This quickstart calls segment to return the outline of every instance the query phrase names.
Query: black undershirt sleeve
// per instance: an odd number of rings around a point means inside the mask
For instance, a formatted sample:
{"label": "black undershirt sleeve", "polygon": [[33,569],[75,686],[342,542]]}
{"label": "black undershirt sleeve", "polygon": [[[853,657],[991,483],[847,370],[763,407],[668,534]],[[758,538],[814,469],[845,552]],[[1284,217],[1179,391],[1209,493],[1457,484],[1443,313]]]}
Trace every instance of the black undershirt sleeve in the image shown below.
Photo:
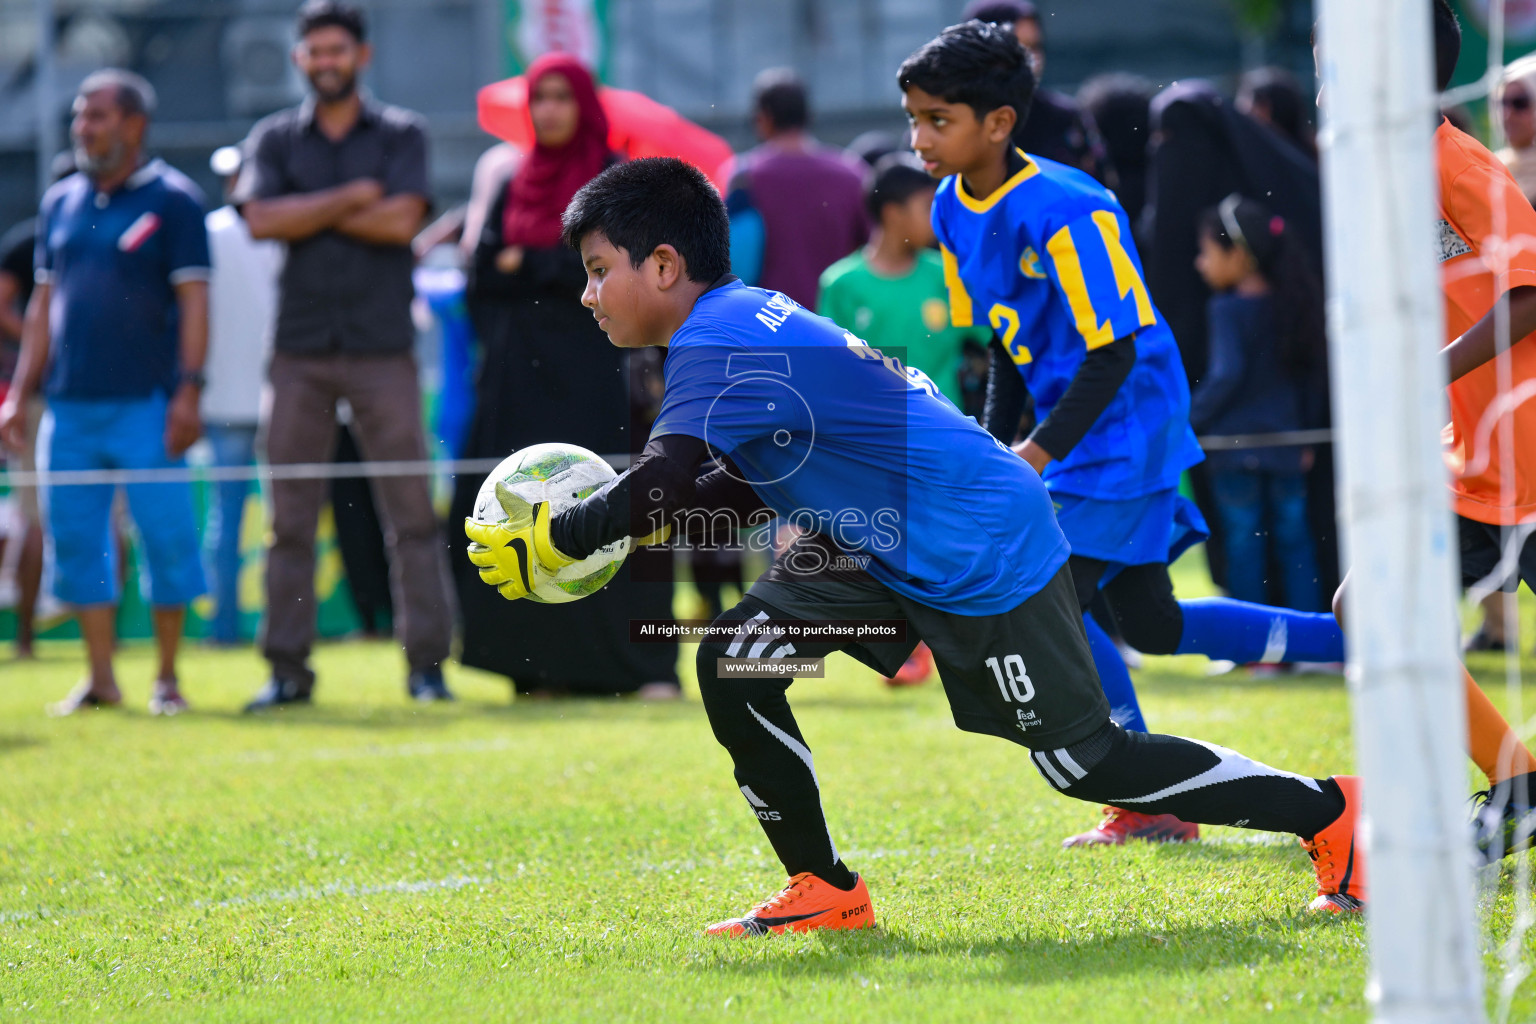
{"label": "black undershirt sleeve", "polygon": [[[750,528],[768,523],[776,514],[741,477],[739,472],[728,458],[722,463],[698,478],[692,507],[674,518],[674,529],[682,534],[691,547],[713,548],[733,542],[737,528]],[[694,510],[705,514],[699,515],[688,514]]]}
{"label": "black undershirt sleeve", "polygon": [[989,343],[989,367],[982,424],[987,431],[998,440],[1010,446],[1015,442],[1028,400],[1027,388],[1017,368],[1006,352],[1000,340],[994,336]]}
{"label": "black undershirt sleeve", "polygon": [[1137,360],[1133,334],[1090,351],[1063,395],[1053,408],[1049,416],[1032,431],[1030,439],[1057,461],[1065,459],[1098,420],[1128,377]]}
{"label": "black undershirt sleeve", "polygon": [[554,516],[550,524],[550,539],[556,549],[568,557],[581,560],[600,548],[624,537],[644,537],[661,527],[677,510],[688,507],[695,497],[697,470],[709,453],[704,440],[681,434],[671,434],[651,439],[630,467],[609,484],[579,503]]}
{"label": "black undershirt sleeve", "polygon": [[[550,539],[557,551],[577,560],[622,537],[644,537],[656,531],[662,524],[670,523],[694,545],[715,546],[729,541],[736,528],[764,523],[772,514],[728,462],[699,475],[699,469],[710,457],[708,446],[700,439],[679,433],[652,438],[628,470],[596,493],[552,518]],[[692,512],[730,512],[726,515],[679,515]]]}

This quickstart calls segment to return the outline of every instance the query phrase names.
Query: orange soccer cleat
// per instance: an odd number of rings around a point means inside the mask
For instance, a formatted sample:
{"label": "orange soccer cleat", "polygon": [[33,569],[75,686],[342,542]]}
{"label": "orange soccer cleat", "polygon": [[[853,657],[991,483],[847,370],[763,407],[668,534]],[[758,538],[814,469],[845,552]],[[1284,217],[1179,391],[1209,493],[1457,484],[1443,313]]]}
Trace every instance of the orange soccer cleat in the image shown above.
{"label": "orange soccer cleat", "polygon": [[1105,805],[1103,821],[1092,830],[1068,837],[1062,844],[1064,848],[1100,845],[1123,845],[1128,839],[1139,839],[1154,842],[1186,842],[1199,840],[1199,828],[1197,824],[1186,822],[1170,814],[1148,814]]}
{"label": "orange soccer cleat", "polygon": [[782,933],[787,930],[802,932],[818,929],[857,929],[874,926],[874,917],[871,900],[864,880],[858,875],[855,887],[849,891],[840,890],[809,872],[803,872],[792,877],[781,891],[757,904],[743,917],[715,923],[706,929],[706,934],[739,937]]}
{"label": "orange soccer cleat", "polygon": [[1362,853],[1355,839],[1360,805],[1360,779],[1350,776],[1335,776],[1332,780],[1341,788],[1346,806],[1340,817],[1310,840],[1302,840],[1301,844],[1312,860],[1318,882],[1318,894],[1308,906],[1309,911],[1332,913],[1357,913],[1364,910],[1366,897],[1366,876]]}

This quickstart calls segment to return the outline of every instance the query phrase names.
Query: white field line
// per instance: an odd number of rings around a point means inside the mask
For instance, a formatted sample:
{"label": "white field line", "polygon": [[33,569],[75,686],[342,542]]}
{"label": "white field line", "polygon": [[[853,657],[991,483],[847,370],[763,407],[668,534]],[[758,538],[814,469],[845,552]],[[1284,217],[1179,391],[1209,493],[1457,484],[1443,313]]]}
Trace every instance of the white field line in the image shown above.
{"label": "white field line", "polygon": [[[339,881],[316,886],[300,886],[216,900],[198,899],[182,905],[195,909],[221,909],[279,903],[321,901],[342,897],[457,891],[464,888],[494,884],[506,880],[495,876],[450,876],[443,878],[365,885],[354,881]],[[741,854],[709,859],[682,859],[656,863],[640,862],[633,867],[642,873],[661,873],[768,863],[766,856]],[[70,909],[38,907],[32,909],[0,911],[0,924],[31,920],[95,916],[107,912],[105,907]],[[853,851],[848,855],[860,860],[927,858],[943,854],[969,855],[976,852],[975,848],[967,846],[953,850],[915,849]],[[156,903],[145,909],[167,907],[166,903]],[[520,864],[520,874],[526,869]]]}
{"label": "white field line", "polygon": [[[443,878],[365,885],[354,881],[339,881],[317,886],[300,886],[217,900],[196,899],[185,905],[195,909],[214,909],[359,896],[455,891],[467,887],[494,884],[505,880],[494,876],[450,876]],[[771,864],[771,858],[765,851],[757,854],[742,853],[710,858],[681,858],[655,862],[642,860],[632,866],[635,871],[643,873],[673,873]],[[851,861],[931,859],[944,856],[971,856],[983,852],[970,844],[956,848],[919,848],[852,850],[844,855]],[[1255,832],[1250,834],[1206,836],[1201,838],[1200,844],[1219,846],[1290,846],[1294,841],[1292,837],[1271,833]],[[29,920],[90,916],[106,912],[104,908],[69,909],[40,907],[30,909],[0,911],[0,924]],[[147,910],[166,905],[159,902]],[[520,863],[519,874],[527,870]]]}
{"label": "white field line", "polygon": [[465,887],[482,885],[491,880],[475,876],[449,876],[441,879],[397,882],[384,884],[362,885],[351,882],[334,882],[319,886],[302,886],[216,901],[195,900],[189,905],[196,909],[208,908],[212,909],[314,900],[324,900],[339,896],[355,897],[384,894],[402,894],[438,891],[456,891]]}
{"label": "white field line", "polygon": [[[220,909],[281,903],[320,901],[343,897],[458,891],[463,888],[496,884],[507,880],[496,876],[453,876],[438,879],[404,880],[391,883],[364,884],[353,881],[338,881],[316,886],[300,886],[217,900],[197,899],[181,905],[196,909]],[[682,858],[657,862],[641,861],[632,866],[640,873],[673,873],[771,864],[771,856],[766,851],[707,858]],[[969,845],[953,848],[914,848],[850,850],[845,855],[849,861],[906,860],[994,853]],[[34,920],[96,916],[107,912],[105,908],[66,909],[41,906],[24,910],[0,910],[0,924]],[[1295,842],[1292,837],[1273,833],[1255,832],[1246,834],[1202,836],[1200,844],[1219,846],[1288,846]],[[416,744],[411,747],[460,748],[454,744]],[[374,753],[354,756],[414,756],[401,754],[385,755]],[[167,906],[163,903],[155,903],[145,910]],[[528,870],[519,863],[519,875]],[[359,748],[376,751],[381,748]]]}
{"label": "white field line", "polygon": [[[331,899],[337,897],[362,897],[377,895],[424,893],[438,891],[453,891],[489,883],[495,879],[474,876],[450,876],[443,878],[376,884],[361,884],[354,882],[333,882],[318,886],[300,886],[216,900],[197,899],[185,904],[168,905],[212,910],[280,903],[288,903]],[[107,908],[63,909],[39,907],[28,910],[0,911],[0,924],[29,920],[96,916],[107,912]],[[165,907],[167,903],[154,903],[149,909]]]}
{"label": "white field line", "polygon": [[[496,876],[453,876],[441,878],[365,885],[354,881],[338,881],[316,886],[300,886],[217,900],[198,899],[182,905],[194,909],[214,910],[273,904],[329,900],[340,897],[451,892],[470,887],[493,885],[507,880]],[[772,858],[764,851],[709,858],[682,858],[657,862],[641,861],[632,866],[639,873],[672,873],[769,865]],[[995,853],[968,844],[957,848],[914,848],[851,850],[844,855],[851,861],[907,860]],[[0,923],[98,916],[107,912],[107,908],[64,909],[39,906],[33,909],[0,911]],[[1209,836],[1201,838],[1201,844],[1219,846],[1287,846],[1295,842],[1292,837],[1273,833],[1255,832],[1247,834]],[[1485,875],[1481,893],[1486,899],[1497,884],[1495,871],[1491,883]],[[453,744],[416,744],[411,747],[459,748]],[[518,864],[519,875],[528,871],[524,864]],[[166,903],[157,903],[146,909],[165,907]],[[381,756],[376,753],[357,756]]]}
{"label": "white field line", "polygon": [[12,923],[18,921],[39,919],[50,920],[58,918],[84,916],[95,911],[67,911],[44,907],[38,907],[30,910],[20,911],[0,911],[0,924]]}

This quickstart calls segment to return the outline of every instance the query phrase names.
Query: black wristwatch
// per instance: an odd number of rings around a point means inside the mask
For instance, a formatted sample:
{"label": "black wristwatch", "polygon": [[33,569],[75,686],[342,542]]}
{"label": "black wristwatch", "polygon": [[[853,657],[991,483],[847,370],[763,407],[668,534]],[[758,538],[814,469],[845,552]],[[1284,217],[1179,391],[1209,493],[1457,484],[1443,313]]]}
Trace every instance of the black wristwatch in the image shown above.
{"label": "black wristwatch", "polygon": [[180,378],[180,384],[189,384],[200,389],[206,388],[207,380],[205,372],[200,370],[186,370],[181,373]]}

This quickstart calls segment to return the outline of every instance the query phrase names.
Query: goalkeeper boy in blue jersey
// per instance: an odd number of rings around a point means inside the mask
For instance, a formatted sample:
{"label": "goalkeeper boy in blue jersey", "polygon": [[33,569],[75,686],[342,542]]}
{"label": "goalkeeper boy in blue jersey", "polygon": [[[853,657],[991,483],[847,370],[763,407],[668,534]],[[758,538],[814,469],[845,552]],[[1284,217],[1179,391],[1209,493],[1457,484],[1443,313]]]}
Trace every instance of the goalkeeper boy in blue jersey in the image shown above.
{"label": "goalkeeper boy in blue jersey", "polygon": [[[869,925],[875,918],[867,886],[840,858],[824,814],[812,756],[786,698],[798,662],[840,651],[887,675],[923,640],[930,646],[958,727],[1020,742],[1047,783],[1069,796],[1208,822],[1299,834],[1315,862],[1319,911],[1358,911],[1366,890],[1354,839],[1359,787],[1353,778],[1315,779],[1276,770],[1218,746],[1174,737],[1127,732],[1113,722],[1088,649],[1063,537],[1038,474],[945,399],[930,380],[778,293],[747,287],[729,274],[729,221],[722,201],[702,173],[681,161],[657,158],[615,165],[577,192],[565,214],[565,238],[581,252],[589,279],[582,300],[617,347],[667,346],[664,401],[646,448],[629,469],[604,489],[554,516],[543,503],[516,526],[467,522],[473,564],[509,599],[524,597],[543,575],[628,536],[653,541],[670,531],[703,537],[768,518],[791,522],[805,530],[734,607],[718,618],[697,656],[697,680],[712,729],[733,758],[737,785],[791,878],[785,887],[747,912],[709,927],[712,933],[733,935]],[[815,623],[904,623],[901,637],[817,632]]]}
{"label": "goalkeeper boy in blue jersey", "polygon": [[[999,439],[1012,445],[1027,396],[1033,396],[1038,425],[1013,449],[1042,476],[1072,551],[1069,566],[1076,598],[1085,610],[1101,588],[1129,645],[1148,654],[1196,653],[1237,662],[1342,661],[1343,638],[1333,617],[1220,599],[1176,601],[1166,566],[1208,533],[1199,511],[1177,491],[1181,473],[1203,457],[1188,423],[1189,392],[1174,338],[1149,297],[1127,217],[1114,196],[1086,173],[1015,149],[1009,135],[1029,109],[1035,85],[1026,53],[1008,27],[973,21],[951,27],[907,59],[898,73],[915,149],[930,174],[942,178],[932,209],[956,325],[987,324],[994,328],[985,425]],[[1194,825],[1172,817],[1110,806],[1098,828],[1066,840],[1068,846],[1126,842],[1127,838],[1182,841],[1199,835]],[[1107,635],[1088,617],[1085,624],[1101,679],[1122,726],[1146,730],[1127,670]]]}

